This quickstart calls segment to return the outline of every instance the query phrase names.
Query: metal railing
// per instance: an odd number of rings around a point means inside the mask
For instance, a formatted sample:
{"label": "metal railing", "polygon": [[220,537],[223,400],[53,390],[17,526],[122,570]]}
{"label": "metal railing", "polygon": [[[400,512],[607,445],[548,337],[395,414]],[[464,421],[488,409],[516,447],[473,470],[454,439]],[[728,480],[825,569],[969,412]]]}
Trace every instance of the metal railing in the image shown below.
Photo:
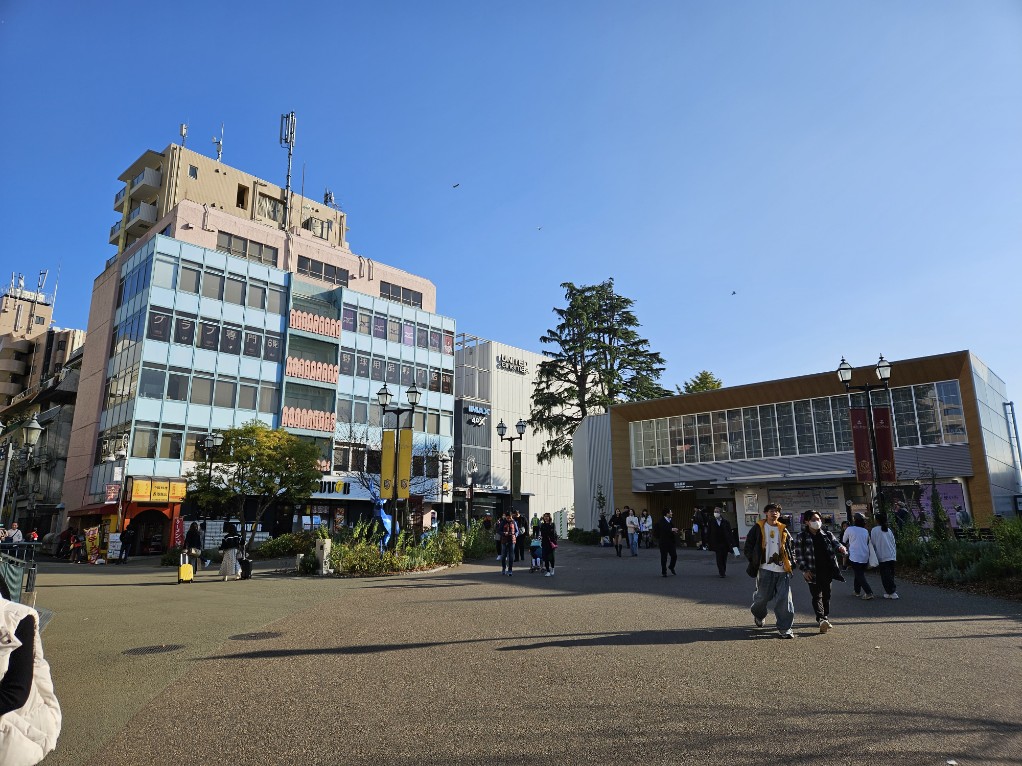
{"label": "metal railing", "polygon": [[35,598],[35,587],[37,571],[36,550],[40,547],[40,542],[24,542],[13,544],[0,544],[0,577],[5,583],[12,601],[33,605]]}

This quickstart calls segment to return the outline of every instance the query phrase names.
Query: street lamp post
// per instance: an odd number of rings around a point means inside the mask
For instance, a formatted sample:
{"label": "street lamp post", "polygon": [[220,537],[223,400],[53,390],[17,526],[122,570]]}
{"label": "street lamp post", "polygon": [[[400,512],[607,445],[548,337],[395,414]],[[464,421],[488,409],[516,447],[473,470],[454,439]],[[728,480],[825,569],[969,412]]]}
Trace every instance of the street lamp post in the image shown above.
{"label": "street lamp post", "polygon": [[496,427],[497,432],[501,442],[508,441],[510,458],[509,469],[509,501],[508,510],[512,510],[513,500],[513,479],[514,451],[513,444],[515,440],[523,440],[527,425],[521,417],[515,427],[518,435],[506,436],[508,429],[502,418]]}
{"label": "street lamp post", "polygon": [[[20,471],[21,475],[20,485],[25,487],[28,497],[32,498],[32,489],[28,482],[28,473],[34,449],[44,428],[38,422],[37,416],[34,414],[29,422],[21,426],[23,437],[23,445]],[[15,491],[11,512],[11,523],[17,521],[17,491]],[[29,511],[34,513],[34,507]]]}
{"label": "street lamp post", "polygon": [[[202,450],[208,465],[207,491],[212,491],[213,468],[214,458],[216,453],[223,444],[224,440],[222,433],[218,432],[209,432],[196,440],[196,447]],[[203,519],[202,530],[202,536],[203,548],[205,548],[205,519]],[[244,531],[244,513],[240,520],[242,524],[242,535]]]}
{"label": "street lamp post", "polygon": [[881,354],[875,368],[875,372],[881,384],[869,384],[851,385],[853,369],[843,356],[836,373],[848,392],[861,392],[865,394],[866,402],[867,422],[870,439],[871,453],[874,475],[875,496],[874,501],[874,510],[878,502],[883,511],[883,485],[880,471],[879,458],[873,415],[873,409],[871,391],[876,390],[882,390],[889,391],[889,381],[891,373],[891,365]]}
{"label": "street lamp post", "polygon": [[400,422],[401,414],[414,412],[422,394],[413,383],[406,391],[405,395],[409,406],[405,407],[396,404],[392,405],[394,398],[386,384],[378,391],[377,396],[384,418],[389,411],[395,414],[394,462],[392,492],[392,524],[391,547],[396,547],[397,536],[395,527],[397,519],[398,498]]}

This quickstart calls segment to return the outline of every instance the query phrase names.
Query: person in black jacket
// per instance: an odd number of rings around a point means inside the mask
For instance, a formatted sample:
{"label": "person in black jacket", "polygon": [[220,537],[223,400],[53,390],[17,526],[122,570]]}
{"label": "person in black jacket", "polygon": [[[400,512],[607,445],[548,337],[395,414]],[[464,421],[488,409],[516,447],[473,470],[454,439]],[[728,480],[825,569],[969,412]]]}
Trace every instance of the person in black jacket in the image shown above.
{"label": "person in black jacket", "polygon": [[618,557],[622,557],[622,537],[625,532],[625,517],[622,513],[621,509],[616,509],[609,522],[611,537]]}
{"label": "person in black jacket", "polygon": [[733,536],[730,524],[722,515],[722,508],[716,506],[713,510],[713,517],[707,524],[707,539],[709,547],[715,554],[718,571],[721,578],[726,577],[727,556],[732,547]]}
{"label": "person in black jacket", "polygon": [[548,577],[554,576],[555,570],[555,553],[558,541],[558,535],[550,513],[545,513],[542,518],[542,522],[539,527],[539,532],[541,541],[545,574]]}
{"label": "person in black jacket", "polygon": [[795,543],[795,552],[797,563],[809,588],[814,610],[820,633],[826,633],[832,626],[829,617],[832,580],[844,581],[837,558],[846,552],[845,547],[828,531],[822,529],[822,517],[816,510],[808,510],[803,517],[805,528],[798,536]]}
{"label": "person in black jacket", "polygon": [[661,558],[662,577],[667,577],[667,571],[670,570],[671,574],[676,574],[677,551],[676,540],[677,529],[673,523],[673,513],[670,509],[666,509],[662,518],[656,525]]}
{"label": "person in black jacket", "polygon": [[201,532],[198,522],[193,521],[188,530],[185,537],[184,546],[187,557],[193,563],[194,571],[197,572],[201,569],[202,563],[202,555],[203,549]]}

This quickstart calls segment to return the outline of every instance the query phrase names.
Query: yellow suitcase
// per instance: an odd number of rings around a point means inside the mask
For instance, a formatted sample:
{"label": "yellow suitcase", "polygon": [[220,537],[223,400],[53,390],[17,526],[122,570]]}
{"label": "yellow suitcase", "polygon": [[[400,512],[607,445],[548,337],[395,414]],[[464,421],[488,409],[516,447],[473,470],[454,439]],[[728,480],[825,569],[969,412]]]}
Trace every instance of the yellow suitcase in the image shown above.
{"label": "yellow suitcase", "polygon": [[178,575],[178,584],[185,583],[192,583],[194,579],[194,569],[192,564],[188,562],[188,558],[186,554],[182,553],[179,566]]}

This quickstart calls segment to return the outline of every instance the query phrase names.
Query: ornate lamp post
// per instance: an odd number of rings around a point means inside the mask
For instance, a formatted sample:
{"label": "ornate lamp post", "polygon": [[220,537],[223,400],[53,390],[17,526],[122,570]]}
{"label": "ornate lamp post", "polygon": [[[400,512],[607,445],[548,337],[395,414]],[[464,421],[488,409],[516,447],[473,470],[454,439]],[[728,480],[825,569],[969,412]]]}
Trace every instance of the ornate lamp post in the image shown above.
{"label": "ornate lamp post", "polygon": [[865,394],[866,401],[867,423],[869,432],[875,487],[875,506],[878,502],[882,511],[884,502],[883,497],[883,488],[879,462],[879,456],[873,414],[873,406],[871,392],[875,390],[882,390],[889,391],[889,381],[891,373],[891,365],[881,354],[875,368],[876,375],[881,382],[877,384],[869,384],[851,385],[853,369],[843,356],[836,371],[847,392],[861,392]]}
{"label": "ornate lamp post", "polygon": [[[201,449],[207,461],[208,467],[208,473],[207,486],[208,490],[212,490],[213,467],[215,455],[223,444],[224,440],[222,433],[218,432],[210,432],[196,439],[196,447]],[[205,548],[205,519],[203,519],[202,530],[202,536],[203,548]],[[244,535],[244,513],[242,510],[242,516],[241,520],[242,526],[241,534]]]}
{"label": "ornate lamp post", "polygon": [[[376,394],[384,416],[389,412],[395,413],[394,464],[392,491],[392,518],[396,523],[398,502],[399,442],[401,415],[405,413],[413,413],[421,397],[421,393],[413,383],[406,391],[405,396],[409,406],[405,407],[392,403],[394,398],[386,384]],[[391,546],[396,546],[397,535],[391,534]]]}
{"label": "ornate lamp post", "polygon": [[501,418],[496,428],[497,432],[501,442],[508,441],[510,453],[509,494],[509,503],[508,508],[511,509],[513,501],[513,470],[514,460],[513,456],[514,452],[513,441],[522,440],[528,425],[520,418],[515,427],[518,435],[506,436],[508,429]]}

